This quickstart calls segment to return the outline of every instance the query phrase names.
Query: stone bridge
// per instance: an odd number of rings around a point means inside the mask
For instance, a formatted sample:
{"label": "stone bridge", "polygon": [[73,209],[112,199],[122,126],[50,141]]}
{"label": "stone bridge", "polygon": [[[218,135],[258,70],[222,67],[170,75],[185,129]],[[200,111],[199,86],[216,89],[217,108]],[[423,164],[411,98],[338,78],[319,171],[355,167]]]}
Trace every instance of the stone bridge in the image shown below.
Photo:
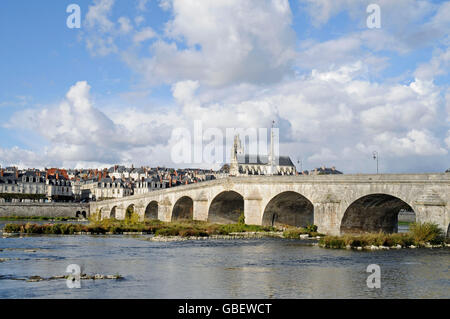
{"label": "stone bridge", "polygon": [[103,219],[113,217],[124,220],[128,207],[132,208],[143,218],[171,221],[182,219],[189,219],[221,223],[235,223],[243,211],[246,224],[263,225],[282,225],[305,226],[309,224],[317,224],[319,232],[332,235],[347,233],[380,231],[397,232],[398,214],[401,210],[415,211],[416,221],[437,223],[448,235],[450,219],[450,173],[436,174],[336,175],[301,176],[265,176],[231,177],[171,188],[113,200],[92,202],[90,208],[91,214],[99,210]]}

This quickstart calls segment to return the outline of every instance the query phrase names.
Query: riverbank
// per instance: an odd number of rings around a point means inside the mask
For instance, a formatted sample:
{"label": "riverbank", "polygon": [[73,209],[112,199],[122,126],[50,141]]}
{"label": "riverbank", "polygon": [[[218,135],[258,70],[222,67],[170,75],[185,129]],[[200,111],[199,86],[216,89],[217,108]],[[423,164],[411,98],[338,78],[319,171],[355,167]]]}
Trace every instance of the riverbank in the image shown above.
{"label": "riverbank", "polygon": [[436,224],[430,223],[410,223],[408,233],[399,233],[387,234],[382,232],[378,233],[354,235],[332,236],[325,236],[319,240],[319,246],[324,248],[341,249],[371,250],[388,249],[414,248],[423,247],[431,248],[444,247],[449,247],[450,242],[449,238],[446,238],[443,231]]}
{"label": "riverbank", "polygon": [[89,224],[59,223],[48,223],[44,224],[22,223],[6,224],[3,230],[3,236],[28,235],[151,235],[144,240],[159,242],[214,239],[244,239],[268,237],[301,240],[314,240],[314,244],[323,248],[342,249],[369,250],[410,248],[424,247],[433,248],[450,246],[450,241],[435,224],[425,223],[410,223],[410,232],[389,234],[381,233],[362,234],[358,235],[328,236],[317,232],[317,226],[311,225],[305,228],[299,227],[276,228],[268,226],[247,225],[243,223],[231,224],[213,224],[201,221],[186,220],[175,222],[162,222],[158,220],[149,220],[141,221],[137,217],[124,220],[107,219],[101,220],[91,218]]}
{"label": "riverbank", "polygon": [[269,237],[276,238],[303,239],[319,239],[321,234],[317,233],[317,226],[311,225],[305,228],[286,228],[278,229],[268,226],[263,226],[247,225],[243,223],[229,224],[213,224],[208,222],[187,220],[174,222],[162,222],[158,220],[149,220],[141,221],[135,216],[125,220],[107,219],[99,220],[94,217],[90,219],[90,224],[58,223],[47,223],[43,224],[27,223],[16,223],[6,224],[3,229],[3,236],[30,235],[153,235],[145,239],[151,241],[177,241],[211,239],[244,239]]}
{"label": "riverbank", "polygon": [[97,221],[92,221],[88,224],[74,224],[70,223],[62,224],[57,223],[51,224],[16,223],[12,224],[6,224],[3,230],[3,235],[15,234],[74,235],[81,234],[97,234],[101,235],[120,234],[151,234],[160,237],[207,237],[217,235],[228,235],[232,233],[263,233],[269,235],[275,231],[274,227],[257,226],[241,224],[231,224],[221,225],[198,221],[183,221],[167,223],[156,220],[147,220],[142,222],[130,220],[121,221],[112,219]]}

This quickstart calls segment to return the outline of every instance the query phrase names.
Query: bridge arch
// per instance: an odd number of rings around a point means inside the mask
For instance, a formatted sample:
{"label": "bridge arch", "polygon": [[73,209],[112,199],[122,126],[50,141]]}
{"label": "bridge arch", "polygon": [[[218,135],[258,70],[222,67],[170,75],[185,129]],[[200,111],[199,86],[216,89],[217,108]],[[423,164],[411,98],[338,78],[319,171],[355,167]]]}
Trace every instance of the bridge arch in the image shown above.
{"label": "bridge arch", "polygon": [[191,197],[187,196],[183,196],[176,201],[172,210],[172,214],[171,219],[172,221],[179,220],[192,220],[193,218],[193,201]]}
{"label": "bridge arch", "polygon": [[341,220],[340,231],[341,234],[350,233],[360,233],[377,232],[382,231],[386,233],[391,233],[398,232],[398,216],[400,211],[414,212],[414,208],[404,200],[396,196],[383,193],[376,193],[362,196],[352,202],[346,209]]}
{"label": "bridge arch", "polygon": [[109,217],[111,219],[115,219],[117,218],[116,214],[117,208],[117,206],[113,206],[113,208],[111,210]]}
{"label": "bridge arch", "polygon": [[144,219],[147,219],[154,220],[158,219],[158,202],[156,201],[151,201],[147,206],[145,210]]}
{"label": "bridge arch", "polygon": [[279,226],[286,225],[298,227],[305,227],[314,223],[314,206],[309,199],[299,193],[292,191],[285,191],[273,197],[266,206],[263,214],[262,223],[263,226]]}
{"label": "bridge arch", "polygon": [[244,197],[236,191],[223,191],[214,197],[214,198],[211,202],[208,212],[208,222],[224,224],[237,223],[242,213],[244,213]]}

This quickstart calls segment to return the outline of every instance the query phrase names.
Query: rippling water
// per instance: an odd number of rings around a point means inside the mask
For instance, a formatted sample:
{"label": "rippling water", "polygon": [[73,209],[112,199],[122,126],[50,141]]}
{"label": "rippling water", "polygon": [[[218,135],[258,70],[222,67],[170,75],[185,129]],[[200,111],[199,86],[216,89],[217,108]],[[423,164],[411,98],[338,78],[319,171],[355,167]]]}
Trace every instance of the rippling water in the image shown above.
{"label": "rippling water", "polygon": [[[11,258],[0,263],[0,298],[379,298],[450,298],[450,249],[410,249],[368,252],[324,249],[314,246],[307,246],[299,241],[274,239],[184,241],[163,243],[146,241],[144,236],[35,236],[22,238],[16,237],[0,239],[0,258]],[[10,278],[35,276],[48,277],[64,274],[68,264],[79,264],[87,274],[121,274],[126,279],[118,281],[112,280],[82,281],[81,289],[68,289],[65,280],[42,281],[34,283],[14,280]],[[366,283],[367,275],[366,268],[368,264],[378,264],[381,268],[381,289],[368,289]],[[31,249],[37,252],[26,251]]]}

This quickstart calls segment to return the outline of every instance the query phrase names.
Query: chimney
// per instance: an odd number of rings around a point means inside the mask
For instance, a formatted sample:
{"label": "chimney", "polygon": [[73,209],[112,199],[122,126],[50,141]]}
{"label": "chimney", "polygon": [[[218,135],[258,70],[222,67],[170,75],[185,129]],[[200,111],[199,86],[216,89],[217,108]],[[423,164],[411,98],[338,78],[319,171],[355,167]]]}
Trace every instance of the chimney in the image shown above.
{"label": "chimney", "polygon": [[4,176],[4,172],[3,167],[0,171],[0,176],[3,177]]}
{"label": "chimney", "polygon": [[15,171],[16,179],[18,179],[18,170]]}
{"label": "chimney", "polygon": [[59,180],[59,174],[60,173],[56,172],[56,180]]}

